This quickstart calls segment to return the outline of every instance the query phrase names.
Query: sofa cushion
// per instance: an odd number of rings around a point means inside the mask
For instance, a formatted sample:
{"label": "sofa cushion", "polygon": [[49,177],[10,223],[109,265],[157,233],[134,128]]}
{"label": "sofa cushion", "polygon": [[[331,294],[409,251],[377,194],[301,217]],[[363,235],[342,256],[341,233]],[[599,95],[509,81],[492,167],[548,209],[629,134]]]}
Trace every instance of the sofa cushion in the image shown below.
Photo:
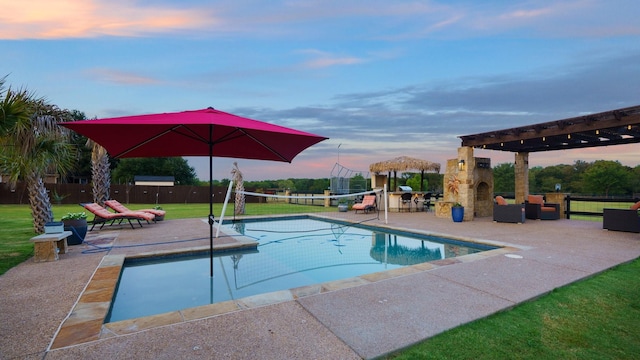
{"label": "sofa cushion", "polygon": [[495,200],[497,204],[498,205],[508,205],[507,201],[501,196],[496,196]]}
{"label": "sofa cushion", "polygon": [[534,204],[540,204],[540,205],[544,204],[544,199],[542,195],[528,195],[528,202]]}
{"label": "sofa cushion", "polygon": [[636,210],[640,209],[640,201],[637,202],[629,208],[632,210]]}
{"label": "sofa cushion", "polygon": [[554,207],[545,206],[541,206],[541,211],[545,211],[554,212],[556,211],[556,208]]}

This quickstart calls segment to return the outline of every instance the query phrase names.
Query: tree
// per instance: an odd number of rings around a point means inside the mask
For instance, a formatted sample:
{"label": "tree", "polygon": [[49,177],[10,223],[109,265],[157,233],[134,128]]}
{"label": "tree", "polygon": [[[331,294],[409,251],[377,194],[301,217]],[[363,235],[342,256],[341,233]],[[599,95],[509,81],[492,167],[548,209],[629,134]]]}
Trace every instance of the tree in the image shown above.
{"label": "tree", "polygon": [[499,164],[493,168],[494,186],[494,192],[499,193],[511,193],[515,192],[515,168],[513,163],[503,163]]}
{"label": "tree", "polygon": [[4,92],[4,77],[0,81],[0,146],[3,150],[0,154],[0,170],[4,173],[8,173],[10,181],[13,185],[20,180],[25,181],[34,224],[34,232],[39,233],[44,232],[44,225],[53,219],[50,199],[45,186],[43,178],[48,174],[63,174],[70,170],[73,166],[75,158],[74,148],[69,142],[69,131],[57,125],[58,122],[71,120],[70,113],[46,102],[43,98],[37,98],[32,94],[24,90],[15,91],[10,88]]}
{"label": "tree", "polygon": [[367,180],[361,173],[357,173],[349,179],[349,187],[350,192],[361,192],[366,191],[369,187],[370,184],[368,184]]}
{"label": "tree", "polygon": [[573,169],[573,167],[569,165],[561,164],[559,165],[549,166],[542,169],[538,174],[537,179],[537,183],[539,186],[539,191],[544,192],[553,192],[556,188],[556,184],[563,186],[565,191],[570,191],[570,189],[567,189],[567,185],[571,177],[571,173]]}
{"label": "tree", "polygon": [[[92,177],[92,149],[89,145],[88,140],[85,136],[70,130],[70,142],[76,147],[77,157],[74,167],[67,175],[68,179],[61,179],[66,182],[77,182],[78,180],[91,179]],[[71,118],[75,121],[87,119],[85,113],[78,110],[70,110]]]}
{"label": "tree", "polygon": [[233,162],[234,167],[231,172],[233,180],[235,183],[235,215],[243,215],[245,212],[245,198],[244,189],[245,191],[244,184],[243,175],[238,166],[237,162]]}
{"label": "tree", "polygon": [[529,170],[529,193],[533,194],[538,193],[541,191],[541,186],[538,182],[540,172],[544,169],[540,166],[534,166],[536,167],[531,167]]}
{"label": "tree", "polygon": [[110,165],[107,150],[96,142],[89,140],[86,144],[92,148],[92,155],[91,159],[92,169],[92,189],[94,202],[104,206],[104,202],[110,199]]}
{"label": "tree", "polygon": [[327,190],[330,186],[330,182],[328,178],[324,178],[320,179],[314,179],[311,186],[308,190],[309,192],[314,193],[323,194],[325,190]]}
{"label": "tree", "polygon": [[628,184],[630,184],[630,169],[625,167],[618,161],[599,160],[594,162],[592,166],[584,172],[585,189],[594,194],[603,194],[607,196],[615,194],[623,194],[628,192]]}
{"label": "tree", "polygon": [[427,179],[424,179],[421,186],[420,181],[421,183],[421,175],[419,174],[413,174],[413,176],[406,181],[406,185],[411,187],[413,190],[428,189],[428,183]]}
{"label": "tree", "polygon": [[631,191],[634,197],[640,197],[640,165],[636,165],[632,170],[631,181],[630,185],[631,187]]}
{"label": "tree", "polygon": [[174,157],[170,158],[131,158],[121,159],[115,169],[112,171],[111,178],[118,183],[125,183],[133,181],[134,177],[138,175],[153,176],[174,176],[176,185],[197,185],[198,183],[194,168],[189,166],[187,161],[180,157]]}
{"label": "tree", "polygon": [[284,180],[281,180],[277,181],[277,188],[280,190],[290,190],[293,192],[295,192],[297,190],[295,186],[295,184],[292,179],[288,179]]}

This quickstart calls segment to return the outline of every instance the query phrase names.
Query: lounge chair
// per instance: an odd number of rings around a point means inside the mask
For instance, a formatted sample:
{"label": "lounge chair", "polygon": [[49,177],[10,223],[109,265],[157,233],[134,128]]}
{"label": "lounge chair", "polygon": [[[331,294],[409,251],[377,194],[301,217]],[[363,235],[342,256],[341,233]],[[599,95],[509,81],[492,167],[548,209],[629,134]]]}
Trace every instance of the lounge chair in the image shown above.
{"label": "lounge chair", "polygon": [[105,205],[112,209],[118,213],[137,212],[144,212],[153,214],[155,217],[154,221],[160,218],[164,218],[166,211],[158,209],[141,209],[133,210],[129,209],[120,203],[115,199],[105,201]]}
{"label": "lounge chair", "polygon": [[541,195],[528,195],[527,199],[525,202],[525,215],[527,219],[554,220],[560,219],[560,204],[554,203],[548,203],[544,202],[544,197]]}
{"label": "lounge chair", "polygon": [[128,221],[132,229],[134,229],[132,221],[133,220],[137,221],[141,228],[142,226],[141,220],[150,221],[154,221],[155,215],[149,213],[132,211],[123,213],[113,213],[96,203],[85,203],[80,205],[93,214],[95,218],[91,221],[92,225],[90,232],[97,224],[101,224],[100,229],[106,224],[112,225],[117,221],[119,225],[124,220]]}
{"label": "lounge chair", "polygon": [[356,214],[359,210],[363,211],[363,213],[367,213],[372,210],[375,211],[377,207],[376,206],[376,195],[365,195],[361,203],[357,203],[352,206],[352,209],[354,209]]}
{"label": "lounge chair", "polygon": [[622,231],[640,233],[640,216],[638,213],[638,209],[640,209],[640,201],[639,201],[628,209],[617,209],[607,208],[603,209],[603,229],[618,231]]}
{"label": "lounge chair", "polygon": [[525,223],[525,204],[508,204],[506,200],[501,196],[496,196],[493,209],[493,221],[497,222],[518,223]]}

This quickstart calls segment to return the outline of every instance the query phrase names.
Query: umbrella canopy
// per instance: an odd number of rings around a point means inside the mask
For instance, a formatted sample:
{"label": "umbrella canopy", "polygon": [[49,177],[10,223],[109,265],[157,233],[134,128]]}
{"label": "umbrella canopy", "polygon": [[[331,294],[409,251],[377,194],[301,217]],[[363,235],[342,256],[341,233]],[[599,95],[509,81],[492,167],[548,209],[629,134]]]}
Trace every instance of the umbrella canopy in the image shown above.
{"label": "umbrella canopy", "polygon": [[[200,110],[109,118],[62,123],[60,124],[90,138],[106,148],[110,155],[117,158],[146,157],[209,156],[290,162],[303,150],[327,138],[296,130],[239,116],[209,108]],[[213,146],[213,154],[210,154],[210,146]]]}
{"label": "umbrella canopy", "polygon": [[210,192],[209,216],[210,234],[210,271],[213,276],[213,172],[212,156],[260,160],[291,162],[295,156],[305,149],[328,138],[227,113],[210,108],[200,110],[109,118],[60,123],[60,125],[73,130],[93,140],[105,148],[113,158],[149,157],[209,156]]}

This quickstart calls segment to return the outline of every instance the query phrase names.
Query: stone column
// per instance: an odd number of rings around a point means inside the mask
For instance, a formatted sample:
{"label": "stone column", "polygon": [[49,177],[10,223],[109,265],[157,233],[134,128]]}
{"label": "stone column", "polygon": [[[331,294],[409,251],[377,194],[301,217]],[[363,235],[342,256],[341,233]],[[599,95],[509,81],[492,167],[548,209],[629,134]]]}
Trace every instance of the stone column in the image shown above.
{"label": "stone column", "polygon": [[528,152],[519,152],[515,154],[515,164],[514,168],[515,174],[515,203],[518,204],[524,203],[526,198],[529,193],[529,181],[528,174],[529,170],[528,165]]}
{"label": "stone column", "polygon": [[[458,197],[458,202],[460,202],[465,209],[464,214],[464,221],[473,221],[475,210],[475,188],[474,177],[475,161],[472,147],[460,147],[458,150],[458,157],[456,162],[457,170],[457,175],[460,182]],[[464,165],[459,165],[460,161],[464,161]]]}

